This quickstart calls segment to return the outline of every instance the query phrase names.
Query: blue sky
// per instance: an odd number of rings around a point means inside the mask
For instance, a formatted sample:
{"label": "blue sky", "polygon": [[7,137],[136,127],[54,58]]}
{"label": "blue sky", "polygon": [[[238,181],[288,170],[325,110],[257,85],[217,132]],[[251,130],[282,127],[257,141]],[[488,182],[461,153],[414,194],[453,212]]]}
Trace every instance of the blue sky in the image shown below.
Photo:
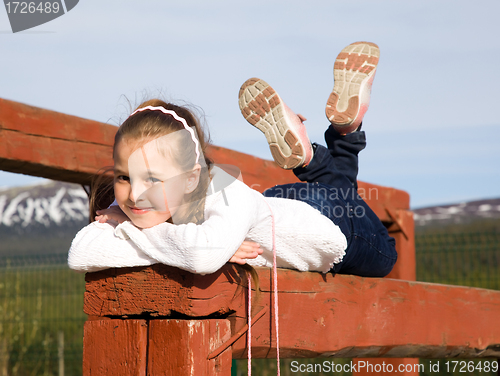
{"label": "blue sky", "polygon": [[[381,58],[373,88],[371,105],[364,122],[369,147],[360,155],[360,180],[403,189],[410,193],[412,207],[417,207],[500,196],[500,121],[496,113],[500,83],[500,27],[497,20],[500,9],[498,1],[328,1],[190,1],[176,2],[161,0],[82,0],[73,10],[58,19],[24,32],[12,34],[5,11],[0,10],[0,97],[117,125],[128,113],[127,99],[137,105],[144,96],[160,95],[170,100],[191,103],[203,108],[214,144],[270,159],[266,141],[260,132],[247,124],[239,113],[237,96],[240,85],[249,77],[263,78],[273,86],[292,109],[306,116],[310,138],[323,144],[323,132],[327,125],[323,107],[333,86],[332,68],[335,57],[345,45],[358,40],[373,41],[381,47]],[[0,172],[0,186],[12,186],[33,182],[36,178]]]}

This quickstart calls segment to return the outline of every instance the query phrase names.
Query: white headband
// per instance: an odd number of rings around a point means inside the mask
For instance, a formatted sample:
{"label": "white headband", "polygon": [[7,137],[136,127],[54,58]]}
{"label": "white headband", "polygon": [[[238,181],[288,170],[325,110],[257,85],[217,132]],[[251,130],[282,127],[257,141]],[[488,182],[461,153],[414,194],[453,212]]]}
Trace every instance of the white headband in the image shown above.
{"label": "white headband", "polygon": [[171,110],[168,110],[161,106],[153,107],[155,106],[148,106],[137,109],[128,117],[130,117],[138,112],[146,110],[153,110],[151,111],[157,110],[174,117],[174,119],[182,123],[184,127],[190,134],[192,139],[195,144],[196,158],[196,163],[199,163],[200,154],[199,149],[199,143],[195,135],[193,128],[188,125],[185,119],[177,115],[175,111]]}

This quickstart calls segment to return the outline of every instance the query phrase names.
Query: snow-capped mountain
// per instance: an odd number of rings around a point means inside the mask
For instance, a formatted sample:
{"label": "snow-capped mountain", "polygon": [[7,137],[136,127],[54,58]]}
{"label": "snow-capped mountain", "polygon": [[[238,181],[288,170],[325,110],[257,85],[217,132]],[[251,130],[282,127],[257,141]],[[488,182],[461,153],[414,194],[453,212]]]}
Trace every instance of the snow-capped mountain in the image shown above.
{"label": "snow-capped mountain", "polygon": [[466,223],[477,220],[484,219],[491,219],[500,218],[500,198],[495,199],[489,199],[459,203],[455,204],[429,207],[417,209],[414,210],[415,226],[426,226],[432,224],[453,224]]}
{"label": "snow-capped mountain", "polygon": [[48,253],[63,253],[67,252],[72,239],[78,230],[88,224],[88,199],[85,190],[80,185],[51,181],[46,183],[0,190],[0,255],[18,255]]}
{"label": "snow-capped mountain", "polygon": [[63,225],[68,222],[79,222],[88,220],[88,198],[86,193],[82,187],[74,184],[48,181],[48,183],[0,191],[0,226],[13,229],[24,228],[35,225],[41,225],[47,228],[54,225]]}

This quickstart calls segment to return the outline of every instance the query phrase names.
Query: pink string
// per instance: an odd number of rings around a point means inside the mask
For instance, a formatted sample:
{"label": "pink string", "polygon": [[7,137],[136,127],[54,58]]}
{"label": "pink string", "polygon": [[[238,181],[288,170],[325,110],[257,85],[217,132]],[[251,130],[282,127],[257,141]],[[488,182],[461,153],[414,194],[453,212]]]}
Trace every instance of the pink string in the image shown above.
{"label": "pink string", "polygon": [[272,235],[273,257],[273,284],[274,306],[275,319],[276,337],[276,343],[277,371],[277,375],[280,376],[280,365],[279,342],[279,329],[278,306],[278,295],[277,272],[276,248],[275,241],[275,226],[274,215],[271,208],[269,207],[271,212],[272,220]]}
{"label": "pink string", "polygon": [[247,351],[248,357],[247,364],[248,372],[248,376],[251,376],[251,324],[252,326],[251,319],[251,277],[250,273],[247,273],[248,279],[248,322],[247,343]]}
{"label": "pink string", "polygon": [[276,345],[277,371],[277,375],[280,376],[280,365],[279,342],[279,329],[278,306],[278,294],[277,271],[276,249],[275,234],[275,221],[274,214],[269,204],[265,201],[271,213],[272,227],[272,238],[273,260],[273,295],[274,299],[273,303],[276,333]]}
{"label": "pink string", "polygon": [[[273,260],[273,299],[274,313],[276,333],[276,345],[277,371],[277,375],[280,376],[280,366],[279,343],[279,329],[278,306],[278,295],[277,272],[276,247],[275,238],[275,221],[273,212],[271,208],[267,202],[266,203],[268,206],[271,213],[272,225],[272,238]],[[247,344],[247,353],[248,361],[247,365],[248,371],[248,376],[251,376],[251,277],[248,272],[248,321]]]}

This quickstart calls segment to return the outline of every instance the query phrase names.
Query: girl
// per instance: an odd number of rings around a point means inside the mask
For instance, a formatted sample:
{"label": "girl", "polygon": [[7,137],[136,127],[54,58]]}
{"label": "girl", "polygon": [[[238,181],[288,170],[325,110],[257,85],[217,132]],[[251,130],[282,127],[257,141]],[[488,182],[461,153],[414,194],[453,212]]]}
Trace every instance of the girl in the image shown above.
{"label": "girl", "polygon": [[272,245],[275,240],[277,266],[307,271],[347,273],[365,276],[383,276],[389,273],[396,260],[394,242],[383,225],[357,193],[358,154],[365,146],[365,133],[359,130],[368,105],[371,86],[378,61],[378,48],[375,44],[359,42],[346,47],[338,56],[334,67],[335,85],[327,104],[327,115],[331,123],[325,134],[327,148],[309,142],[301,115],[295,115],[268,84],[258,79],[251,79],[244,83],[240,91],[240,107],[245,119],[265,133],[275,161],[283,168],[291,169],[303,183],[275,186],[261,195],[213,164],[204,155],[206,142],[198,122],[191,112],[184,108],[156,100],[145,102],[121,125],[116,135],[113,153],[114,161],[114,188],[116,205],[98,213],[97,220],[80,231],[72,243],[68,259],[71,268],[81,271],[94,271],[111,267],[137,266],[162,263],[200,274],[214,273],[228,261],[271,267],[273,262]]}

